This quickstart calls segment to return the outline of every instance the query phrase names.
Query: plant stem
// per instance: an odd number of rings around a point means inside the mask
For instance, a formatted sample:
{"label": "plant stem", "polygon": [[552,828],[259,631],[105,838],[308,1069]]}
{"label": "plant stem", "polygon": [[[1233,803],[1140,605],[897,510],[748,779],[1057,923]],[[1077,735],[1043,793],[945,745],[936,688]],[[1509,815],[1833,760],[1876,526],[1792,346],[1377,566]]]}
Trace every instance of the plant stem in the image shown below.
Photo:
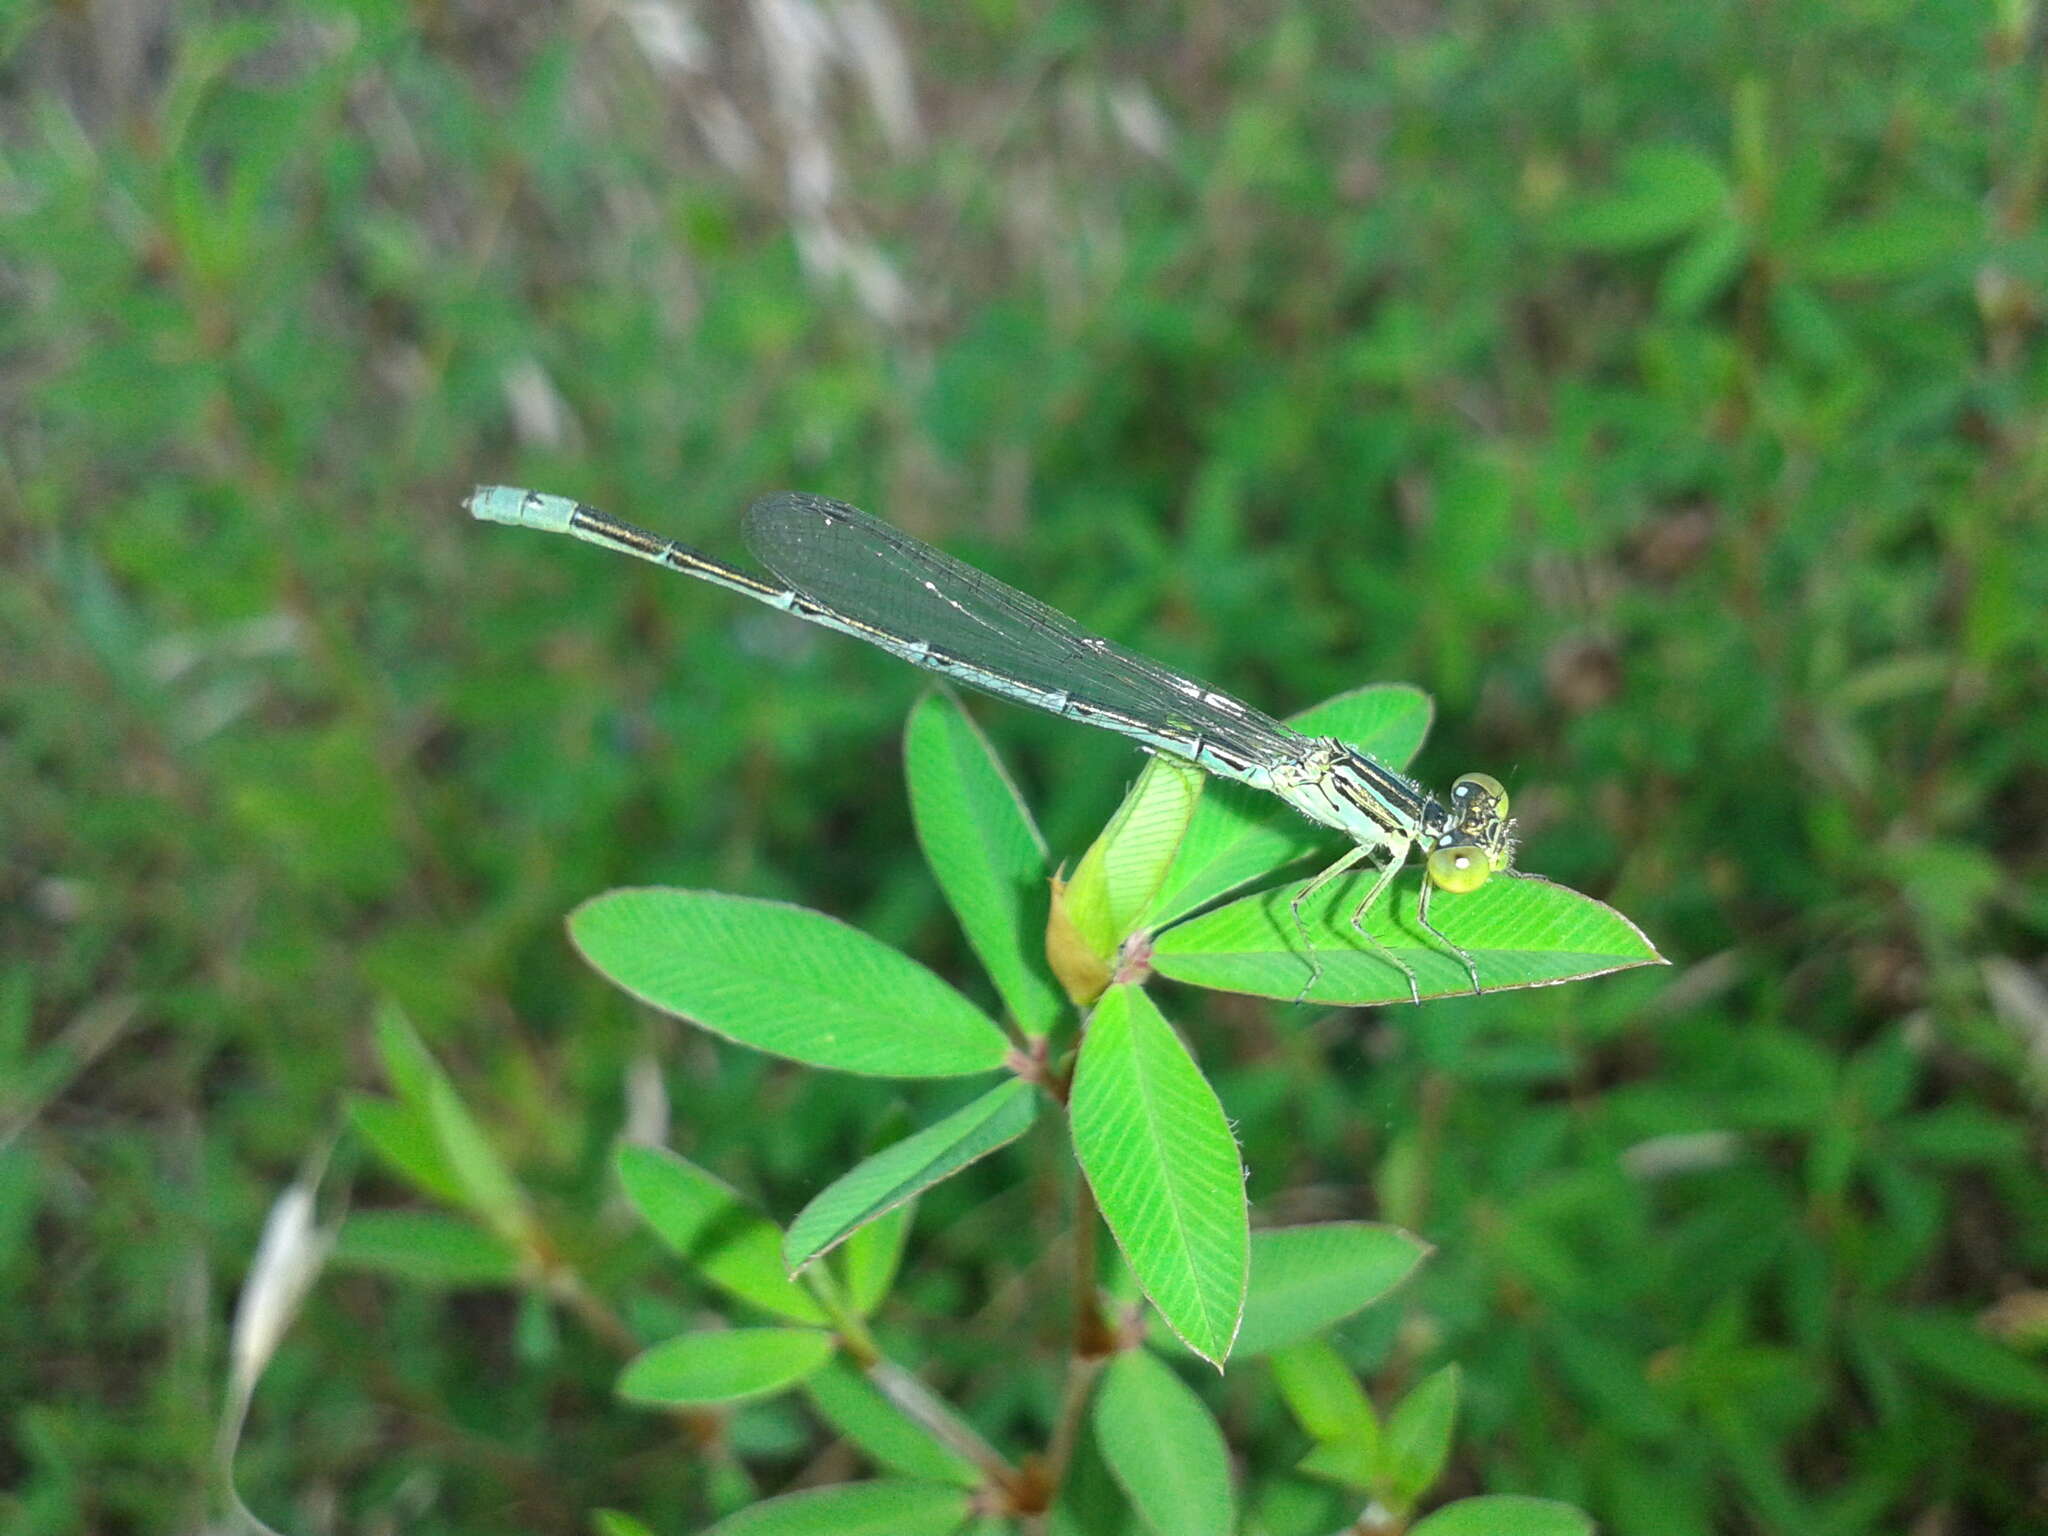
{"label": "plant stem", "polygon": [[1073,1353],[1077,1359],[1099,1359],[1113,1352],[1120,1343],[1102,1312],[1097,1276],[1097,1232],[1100,1222],[1098,1207],[1085,1174],[1078,1174],[1075,1202],[1075,1225],[1072,1248],[1074,1304]]}
{"label": "plant stem", "polygon": [[1095,1382],[1107,1356],[1084,1357],[1077,1355],[1070,1359],[1058,1419],[1046,1459],[1046,1481],[1055,1497],[1071,1463]]}
{"label": "plant stem", "polygon": [[882,1352],[862,1317],[847,1301],[830,1268],[820,1261],[805,1271],[804,1279],[830,1318],[834,1329],[839,1334],[842,1345],[860,1368],[866,1370],[882,1359]]}
{"label": "plant stem", "polygon": [[1097,1281],[1096,1243],[1099,1212],[1086,1176],[1077,1174],[1072,1275],[1074,1314],[1072,1345],[1060,1407],[1045,1465],[1048,1504],[1055,1499],[1072,1459],[1095,1381],[1106,1359],[1118,1348],[1119,1340],[1103,1315]]}
{"label": "plant stem", "polygon": [[905,1368],[886,1357],[861,1316],[846,1301],[828,1266],[815,1264],[806,1276],[813,1293],[827,1310],[844,1349],[880,1392],[938,1441],[973,1464],[991,1483],[1006,1489],[1017,1486],[1019,1474],[961,1415]]}
{"label": "plant stem", "polygon": [[641,1346],[618,1314],[584,1284],[579,1274],[557,1261],[545,1274],[545,1286],[548,1292],[608,1346],[618,1353],[630,1357],[638,1353]]}
{"label": "plant stem", "polygon": [[[620,1315],[584,1283],[580,1274],[561,1259],[551,1243],[533,1253],[546,1293],[564,1306],[609,1347],[630,1359],[642,1347]],[[667,1413],[681,1427],[692,1444],[703,1451],[718,1445],[724,1437],[724,1417],[715,1411],[695,1408],[672,1408]]]}
{"label": "plant stem", "polygon": [[991,1483],[1007,1488],[1016,1485],[1019,1474],[978,1432],[914,1375],[886,1357],[877,1357],[864,1368],[869,1381],[894,1405],[952,1451],[972,1463]]}

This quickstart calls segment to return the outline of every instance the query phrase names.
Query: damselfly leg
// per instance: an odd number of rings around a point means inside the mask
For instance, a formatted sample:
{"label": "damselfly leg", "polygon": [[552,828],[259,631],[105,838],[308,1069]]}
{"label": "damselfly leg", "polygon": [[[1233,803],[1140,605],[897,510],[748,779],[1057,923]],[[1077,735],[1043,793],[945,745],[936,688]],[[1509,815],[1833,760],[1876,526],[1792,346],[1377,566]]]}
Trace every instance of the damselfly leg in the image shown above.
{"label": "damselfly leg", "polygon": [[1301,909],[1305,900],[1354,867],[1368,855],[1364,846],[1354,845],[1302,887],[1290,901],[1290,910],[1293,921],[1304,948],[1304,956],[1309,966],[1309,973],[1301,989],[1293,1000],[1297,1004],[1301,1002],[1320,976],[1322,967],[1316,956],[1315,947],[1301,915]]}
{"label": "damselfly leg", "polygon": [[[1412,1003],[1420,1004],[1418,979],[1413,969],[1371,935],[1363,925],[1364,915],[1407,862],[1410,844],[1403,844],[1396,850],[1390,850],[1377,880],[1351,913],[1350,924],[1356,933],[1401,970],[1408,984]],[[1426,893],[1428,882],[1426,877],[1423,883]]]}
{"label": "damselfly leg", "polygon": [[1426,877],[1423,882],[1418,905],[1418,923],[1421,928],[1458,957],[1467,970],[1473,993],[1478,994],[1482,991],[1475,961],[1469,952],[1443,935],[1428,919],[1428,912],[1433,885]]}
{"label": "damselfly leg", "polygon": [[[1363,846],[1354,846],[1309,881],[1290,902],[1290,910],[1309,964],[1309,974],[1294,1001],[1299,1004],[1321,975],[1322,966],[1300,911],[1309,898],[1371,856],[1373,851]],[[1370,889],[1352,912],[1350,924],[1359,937],[1402,972],[1408,983],[1412,1001],[1420,1003],[1418,980],[1411,968],[1363,927],[1363,916],[1407,862],[1408,844],[1384,851],[1384,860]]]}

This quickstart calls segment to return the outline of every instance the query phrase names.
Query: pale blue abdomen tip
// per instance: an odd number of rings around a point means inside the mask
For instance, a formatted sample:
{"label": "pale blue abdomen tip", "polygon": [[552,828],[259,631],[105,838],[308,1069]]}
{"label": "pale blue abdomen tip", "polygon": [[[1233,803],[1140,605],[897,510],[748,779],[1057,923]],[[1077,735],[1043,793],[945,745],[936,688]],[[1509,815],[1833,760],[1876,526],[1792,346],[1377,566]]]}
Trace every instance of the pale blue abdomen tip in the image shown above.
{"label": "pale blue abdomen tip", "polygon": [[539,493],[521,488],[498,485],[476,486],[464,503],[472,516],[482,520],[554,531],[569,531],[575,504],[572,499]]}

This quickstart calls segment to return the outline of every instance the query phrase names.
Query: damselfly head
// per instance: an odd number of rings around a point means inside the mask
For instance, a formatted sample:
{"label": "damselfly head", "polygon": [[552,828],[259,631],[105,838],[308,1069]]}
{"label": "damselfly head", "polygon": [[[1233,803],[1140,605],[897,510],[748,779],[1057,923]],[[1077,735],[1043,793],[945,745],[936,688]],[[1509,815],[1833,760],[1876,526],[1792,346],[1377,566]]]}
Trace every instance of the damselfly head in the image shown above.
{"label": "damselfly head", "polygon": [[1454,894],[1472,891],[1509,866],[1513,851],[1513,822],[1507,817],[1508,794],[1498,780],[1481,772],[1463,775],[1452,784],[1444,826],[1427,849],[1426,874],[1432,885]]}
{"label": "damselfly head", "polygon": [[1506,822],[1509,800],[1505,787],[1491,775],[1476,772],[1466,774],[1454,781],[1450,792],[1451,810],[1460,829],[1482,834]]}

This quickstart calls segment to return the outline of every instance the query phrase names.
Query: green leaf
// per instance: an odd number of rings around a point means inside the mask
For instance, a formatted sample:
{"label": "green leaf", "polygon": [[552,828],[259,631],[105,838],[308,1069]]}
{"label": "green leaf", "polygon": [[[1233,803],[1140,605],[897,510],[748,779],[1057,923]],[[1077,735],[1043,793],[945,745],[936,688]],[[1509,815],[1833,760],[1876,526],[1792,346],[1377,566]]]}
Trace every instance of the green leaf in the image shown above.
{"label": "green leaf", "polygon": [[404,1102],[355,1094],[347,1101],[348,1120],[390,1168],[427,1195],[455,1206],[464,1203],[464,1190],[448,1164],[424,1111]]}
{"label": "green leaf", "polygon": [[1741,271],[1750,251],[1750,231],[1732,218],[1709,223],[1690,238],[1665,267],[1657,292],[1660,312],[1673,319],[1692,319],[1718,296]]}
{"label": "green leaf", "polygon": [[1461,1385],[1460,1369],[1454,1363],[1439,1370],[1419,1383],[1389,1415],[1384,1438],[1386,1496],[1397,1509],[1406,1510],[1438,1479],[1448,1459]]}
{"label": "green leaf", "polygon": [[616,1162],[622,1187],[636,1210],[661,1241],[713,1284],[745,1302],[798,1322],[825,1324],[828,1315],[806,1288],[791,1282],[780,1261],[782,1234],[775,1225],[721,1180],[668,1150],[629,1144],[620,1147]]}
{"label": "green leaf", "polygon": [[523,1268],[518,1253],[498,1237],[467,1220],[438,1213],[406,1211],[364,1211],[350,1214],[340,1228],[333,1257],[336,1263],[398,1276],[420,1284],[448,1286],[504,1286],[517,1281]]}
{"label": "green leaf", "polygon": [[462,1187],[467,1201],[499,1234],[525,1247],[531,1231],[531,1219],[523,1193],[497,1151],[448,1081],[439,1078],[430,1086],[428,1098],[430,1121],[447,1162]]}
{"label": "green leaf", "polygon": [[1307,1475],[1358,1490],[1370,1490],[1379,1479],[1379,1453],[1376,1441],[1356,1436],[1319,1442],[1297,1462],[1296,1468]]}
{"label": "green leaf", "polygon": [[1042,962],[1048,861],[1046,846],[1015,786],[991,745],[949,690],[925,693],[913,709],[905,732],[904,751],[914,826],[926,859],[970,943],[1014,1018],[1027,1034],[1043,1035],[1061,1018],[1065,1002]]}
{"label": "green leaf", "polygon": [[1230,1481],[1228,1451],[1219,1427],[1203,1402],[1165,1362],[1143,1349],[1125,1352],[1108,1367],[1092,1409],[1096,1441],[1114,1477],[1154,1536],[1228,1536],[1235,1522],[1234,1497]]}
{"label": "green leaf", "polygon": [[903,1481],[878,1481],[805,1489],[754,1504],[724,1519],[703,1536],[953,1536],[972,1514],[972,1497],[963,1490],[942,1485]]}
{"label": "green leaf", "polygon": [[590,965],[631,995],[738,1043],[820,1067],[879,1076],[942,1077],[989,1071],[1001,1065],[1010,1046],[1000,1029],[929,970],[870,937],[824,914],[777,902],[671,888],[615,889],[584,903],[569,918],[571,937]]}
{"label": "green leaf", "polygon": [[1408,684],[1387,683],[1366,685],[1339,693],[1287,718],[1287,725],[1308,736],[1335,738],[1391,768],[1405,769],[1419,750],[1433,721],[1434,704],[1427,692]]}
{"label": "green leaf", "polygon": [[1030,1125],[1037,1112],[1037,1091],[1022,1079],[1011,1079],[935,1124],[885,1148],[833,1182],[810,1201],[791,1224],[781,1251],[788,1270],[799,1271],[855,1230],[1020,1136]]}
{"label": "green leaf", "polygon": [[1892,1122],[1889,1134],[1893,1144],[1906,1154],[1940,1167],[1967,1167],[2023,1159],[2028,1135],[2023,1125],[1967,1103],[1950,1102],[1922,1113],[1900,1117]]}
{"label": "green leaf", "polygon": [[1632,152],[1623,165],[1622,190],[1581,203],[1562,219],[1561,232],[1567,243],[1585,249],[1614,252],[1646,248],[1671,240],[1727,206],[1730,188],[1718,164],[1696,150],[1681,145],[1646,146]]}
{"label": "green leaf", "polygon": [[[1158,929],[1236,888],[1331,843],[1331,835],[1267,793],[1219,779],[1207,785],[1175,857],[1146,916],[1146,926]],[[1337,738],[1395,770],[1405,768],[1421,745],[1431,724],[1433,706],[1428,695],[1405,684],[1372,685],[1335,696],[1291,718],[1288,723],[1306,735]]]}
{"label": "green leaf", "polygon": [[[1428,915],[1440,933],[1472,954],[1486,992],[1592,977],[1664,960],[1629,920],[1603,903],[1541,878],[1497,878],[1462,896],[1437,892]],[[1296,882],[1230,903],[1160,934],[1152,963],[1161,974],[1198,986],[1289,1000],[1299,997],[1311,971],[1289,905],[1307,882]],[[1408,981],[1396,965],[1358,937],[1349,924],[1352,912],[1374,878],[1369,870],[1334,882],[1302,907],[1301,917],[1321,968],[1305,999],[1322,1003],[1353,1005],[1408,1001]],[[1422,931],[1416,919],[1421,872],[1412,868],[1392,883],[1363,918],[1366,931],[1413,969],[1422,997],[1470,995],[1470,981],[1460,959]]]}
{"label": "green leaf", "polygon": [[1072,1457],[1047,1524],[1046,1536],[1146,1536],[1146,1528],[1108,1467],[1094,1433],[1084,1433],[1076,1436]]}
{"label": "green leaf", "polygon": [[1073,1146],[1102,1213],[1145,1293],[1174,1332],[1196,1353],[1220,1367],[1239,1328],[1248,1262],[1248,1222],[1242,1165],[1221,1104],[1179,1038],[1142,990],[1128,984],[1111,988],[1093,1011],[1081,1046],[1069,1104]]}
{"label": "green leaf", "polygon": [[803,1388],[822,1417],[879,1466],[910,1477],[955,1483],[967,1487],[978,1487],[982,1477],[972,1464],[945,1447],[892,1403],[860,1373],[836,1359],[807,1379]]}
{"label": "green leaf", "polygon": [[1363,1309],[1403,1282],[1430,1250],[1428,1244],[1397,1227],[1365,1223],[1331,1223],[1256,1231],[1251,1234],[1249,1279],[1243,1318],[1233,1353],[1246,1358],[1302,1339]]}
{"label": "green leaf", "polygon": [[1924,1374],[1984,1400],[2038,1410],[2048,1410],[2048,1370],[2007,1347],[1964,1317],[1929,1310],[1891,1312],[1882,1318],[1881,1333]]}
{"label": "green leaf", "polygon": [[1379,1438],[1378,1417],[1352,1369],[1326,1340],[1311,1338],[1274,1350],[1269,1358],[1276,1386],[1302,1428],[1315,1439],[1327,1441],[1349,1440],[1373,1449]]}
{"label": "green leaf", "polygon": [[1856,344],[1836,311],[1845,307],[1824,299],[1813,287],[1787,279],[1771,287],[1768,309],[1771,323],[1784,350],[1799,361],[1834,371],[1853,359]]}
{"label": "green leaf", "polygon": [[1820,235],[1801,252],[1801,267],[1807,277],[1824,282],[1897,280],[1935,271],[1955,261],[1969,248],[1982,218],[1968,206],[1925,204],[1894,210],[1873,219],[1840,225]]}
{"label": "green leaf", "polygon": [[1464,1499],[1437,1510],[1411,1528],[1410,1536],[1593,1536],[1595,1523],[1579,1509],[1561,1502],[1518,1495],[1495,1495]]}
{"label": "green leaf", "polygon": [[758,1503],[762,1496],[759,1483],[738,1456],[713,1454],[704,1468],[703,1498],[708,1511],[715,1516],[727,1516]]}
{"label": "green leaf", "polygon": [[1067,911],[1077,931],[1099,956],[1111,956],[1123,939],[1136,931],[1149,911],[1176,856],[1208,775],[1176,757],[1152,756],[1113,817],[1083,857],[1066,889]]}
{"label": "green leaf", "polygon": [[502,1237],[522,1248],[530,1237],[531,1221],[523,1192],[479,1124],[464,1105],[453,1084],[396,1005],[386,1003],[379,1011],[376,1026],[379,1049],[395,1088],[421,1118],[437,1149],[436,1170],[453,1183],[458,1202],[475,1211]]}
{"label": "green leaf", "polygon": [[377,1007],[374,1028],[379,1055],[394,1089],[403,1101],[424,1112],[427,1108],[432,1084],[444,1080],[442,1072],[402,1010],[395,1002],[385,998]]}
{"label": "green leaf", "polygon": [[610,1509],[592,1510],[591,1519],[594,1536],[655,1536],[653,1530],[638,1518],[624,1512]]}
{"label": "green leaf", "polygon": [[832,1334],[812,1329],[745,1328],[685,1334],[665,1341],[643,1352],[626,1366],[616,1385],[621,1398],[651,1405],[705,1405],[734,1402],[771,1395],[795,1386],[830,1360],[836,1345]]}
{"label": "green leaf", "polygon": [[906,1201],[851,1233],[841,1254],[847,1300],[858,1316],[869,1317],[887,1296],[894,1282],[915,1211],[915,1201]]}

